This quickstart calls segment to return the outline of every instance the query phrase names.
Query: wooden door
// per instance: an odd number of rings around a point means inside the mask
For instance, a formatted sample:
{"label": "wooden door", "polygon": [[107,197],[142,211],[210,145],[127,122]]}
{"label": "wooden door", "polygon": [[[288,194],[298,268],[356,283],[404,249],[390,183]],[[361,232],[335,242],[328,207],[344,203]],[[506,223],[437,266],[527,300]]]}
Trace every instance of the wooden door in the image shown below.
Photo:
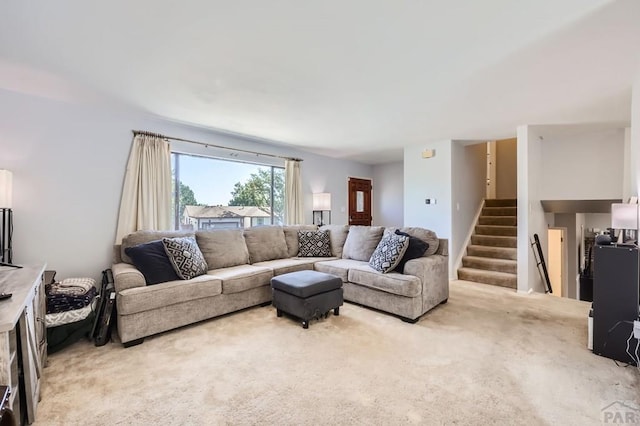
{"label": "wooden door", "polygon": [[496,188],[497,184],[496,180],[497,160],[497,152],[496,148],[497,144],[496,141],[490,141],[486,143],[487,151],[487,158],[486,169],[487,175],[486,180],[487,184],[486,191],[486,199],[496,199]]}
{"label": "wooden door", "polygon": [[567,255],[566,236],[567,228],[549,228],[548,233],[547,268],[553,291],[552,295],[559,297],[567,297],[568,279],[568,275],[566,271],[567,267]]}
{"label": "wooden door", "polygon": [[371,180],[355,178],[349,178],[348,188],[349,196],[349,225],[359,225],[370,226],[372,222],[371,205],[371,197],[372,189]]}

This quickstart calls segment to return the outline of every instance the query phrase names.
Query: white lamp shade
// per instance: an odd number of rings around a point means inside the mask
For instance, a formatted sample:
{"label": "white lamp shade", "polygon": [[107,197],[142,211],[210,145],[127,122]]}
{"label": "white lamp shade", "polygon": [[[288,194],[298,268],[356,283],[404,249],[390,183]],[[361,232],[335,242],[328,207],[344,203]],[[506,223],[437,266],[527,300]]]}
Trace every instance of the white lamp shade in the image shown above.
{"label": "white lamp shade", "polygon": [[612,206],[612,228],[617,229],[621,229],[634,230],[638,229],[638,204],[613,203]]}
{"label": "white lamp shade", "polygon": [[0,169],[0,208],[12,208],[12,173],[7,170]]}
{"label": "white lamp shade", "polygon": [[313,193],[313,211],[331,211],[331,193]]}

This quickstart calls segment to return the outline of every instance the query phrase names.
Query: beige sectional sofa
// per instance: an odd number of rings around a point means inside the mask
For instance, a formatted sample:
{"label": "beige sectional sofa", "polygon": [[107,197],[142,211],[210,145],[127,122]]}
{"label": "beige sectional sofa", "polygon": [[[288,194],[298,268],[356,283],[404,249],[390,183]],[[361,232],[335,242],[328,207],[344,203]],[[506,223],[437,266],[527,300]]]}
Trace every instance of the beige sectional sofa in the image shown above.
{"label": "beige sectional sofa", "polygon": [[[270,281],[273,276],[300,270],[315,270],[335,274],[343,280],[345,300],[394,314],[406,321],[415,322],[422,314],[448,299],[447,240],[438,240],[434,233],[420,228],[404,228],[411,236],[431,238],[431,247],[424,256],[406,263],[404,274],[394,272],[383,274],[369,267],[366,258],[368,249],[353,245],[354,238],[347,239],[350,227],[329,225],[322,227],[330,232],[332,257],[298,257],[298,231],[302,229],[315,230],[316,226],[267,226],[244,229],[183,232],[140,231],[129,235],[115,248],[113,270],[116,294],[118,335],[125,346],[141,343],[144,337],[253,306],[270,304],[271,296]],[[144,277],[125,253],[125,248],[167,237],[194,236],[208,266],[208,273],[188,280],[178,280],[147,286]],[[366,245],[374,244],[375,234],[382,236],[383,228],[367,227],[353,227],[351,233],[375,231]]]}

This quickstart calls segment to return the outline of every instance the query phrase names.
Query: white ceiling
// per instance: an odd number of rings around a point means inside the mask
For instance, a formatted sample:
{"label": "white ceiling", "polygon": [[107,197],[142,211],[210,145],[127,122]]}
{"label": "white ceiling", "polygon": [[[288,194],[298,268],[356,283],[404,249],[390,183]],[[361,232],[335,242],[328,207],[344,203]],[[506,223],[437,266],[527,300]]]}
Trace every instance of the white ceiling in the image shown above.
{"label": "white ceiling", "polygon": [[329,155],[376,163],[401,158],[401,147],[441,139],[489,139],[515,136],[516,125],[630,121],[631,86],[640,64],[640,1],[572,0],[438,0],[264,1],[174,0],[96,1],[76,0],[40,1],[4,0],[0,17],[0,88],[81,102],[120,102],[169,119],[298,146]]}

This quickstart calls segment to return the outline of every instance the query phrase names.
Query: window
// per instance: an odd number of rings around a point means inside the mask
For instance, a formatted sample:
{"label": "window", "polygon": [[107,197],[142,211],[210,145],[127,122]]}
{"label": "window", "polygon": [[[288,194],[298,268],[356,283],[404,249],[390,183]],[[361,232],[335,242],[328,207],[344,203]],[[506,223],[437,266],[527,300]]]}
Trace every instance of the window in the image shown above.
{"label": "window", "polygon": [[253,164],[178,153],[172,153],[173,194],[172,206],[175,228],[186,230],[244,228],[254,226],[273,224],[282,225],[284,221],[284,168],[274,166]]}

